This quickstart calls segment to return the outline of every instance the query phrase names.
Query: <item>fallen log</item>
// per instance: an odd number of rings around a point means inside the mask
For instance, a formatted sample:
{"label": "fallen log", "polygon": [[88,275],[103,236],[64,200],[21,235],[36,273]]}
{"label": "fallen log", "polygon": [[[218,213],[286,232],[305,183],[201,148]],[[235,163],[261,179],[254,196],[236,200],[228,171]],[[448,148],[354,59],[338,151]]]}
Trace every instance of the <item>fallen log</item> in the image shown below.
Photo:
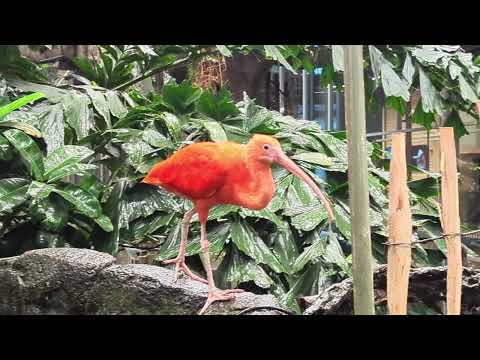
{"label": "fallen log", "polygon": [[[409,277],[409,284],[408,301],[409,305],[416,303],[422,303],[432,309],[439,313],[443,313],[441,303],[446,301],[446,287],[447,267],[425,267],[411,270]],[[302,298],[301,303],[304,309],[303,315],[349,315],[353,314],[353,286],[351,278],[338,283],[331,286],[318,296]],[[467,315],[480,315],[480,269],[463,268],[461,314]],[[376,268],[374,273],[375,305],[386,305],[386,288],[387,266],[383,265]]]}

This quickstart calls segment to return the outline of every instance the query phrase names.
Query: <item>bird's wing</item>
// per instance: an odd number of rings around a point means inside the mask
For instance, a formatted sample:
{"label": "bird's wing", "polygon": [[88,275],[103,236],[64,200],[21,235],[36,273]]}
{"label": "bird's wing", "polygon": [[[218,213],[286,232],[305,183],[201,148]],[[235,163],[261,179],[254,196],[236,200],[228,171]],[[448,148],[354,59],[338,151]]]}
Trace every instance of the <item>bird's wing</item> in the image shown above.
{"label": "bird's wing", "polygon": [[211,143],[199,143],[187,147],[179,151],[167,160],[161,162],[153,167],[148,176],[156,178],[161,186],[167,190],[175,193],[178,195],[194,199],[208,198],[212,196],[224,185],[226,172],[224,162],[215,144]]}

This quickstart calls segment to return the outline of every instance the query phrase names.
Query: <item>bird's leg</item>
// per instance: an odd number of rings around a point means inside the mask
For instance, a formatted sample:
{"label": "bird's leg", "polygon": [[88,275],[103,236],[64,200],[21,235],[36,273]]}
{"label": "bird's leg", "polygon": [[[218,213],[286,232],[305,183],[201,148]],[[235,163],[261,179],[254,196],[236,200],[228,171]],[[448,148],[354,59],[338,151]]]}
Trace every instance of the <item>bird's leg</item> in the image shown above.
{"label": "bird's leg", "polygon": [[185,213],[184,217],[182,221],[182,232],[178,256],[174,259],[163,261],[163,264],[169,264],[176,263],[175,272],[175,281],[177,281],[180,272],[184,273],[192,279],[207,284],[208,282],[204,279],[198,276],[191,271],[187,266],[185,262],[185,253],[186,243],[188,236],[189,225],[192,217],[196,210],[192,209]]}
{"label": "bird's leg", "polygon": [[201,221],[201,248],[204,255],[204,264],[205,270],[207,274],[208,286],[209,286],[208,293],[208,297],[206,302],[202,309],[200,310],[199,315],[202,315],[211,304],[216,301],[222,301],[231,300],[235,298],[235,293],[240,293],[245,291],[241,289],[220,290],[214,285],[213,272],[210,262],[209,249],[209,245],[208,240],[206,236],[206,222]]}

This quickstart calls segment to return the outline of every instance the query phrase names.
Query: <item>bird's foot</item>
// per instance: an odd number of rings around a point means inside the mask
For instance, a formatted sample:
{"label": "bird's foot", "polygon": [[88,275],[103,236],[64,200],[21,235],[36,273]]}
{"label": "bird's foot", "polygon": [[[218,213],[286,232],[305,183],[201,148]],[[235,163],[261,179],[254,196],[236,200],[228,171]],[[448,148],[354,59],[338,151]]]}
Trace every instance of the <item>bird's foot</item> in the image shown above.
{"label": "bird's foot", "polygon": [[208,284],[208,281],[193,273],[187,266],[184,259],[180,258],[177,257],[177,258],[169,260],[163,261],[162,264],[167,265],[175,263],[176,264],[175,271],[175,276],[174,281],[176,282],[178,279],[180,273],[182,272],[192,279],[203,283]]}
{"label": "bird's foot", "polygon": [[240,289],[232,289],[226,290],[214,289],[213,291],[209,291],[207,300],[205,304],[198,314],[198,315],[202,315],[213,302],[218,301],[226,301],[235,299],[236,295],[235,294],[244,292],[244,290]]}

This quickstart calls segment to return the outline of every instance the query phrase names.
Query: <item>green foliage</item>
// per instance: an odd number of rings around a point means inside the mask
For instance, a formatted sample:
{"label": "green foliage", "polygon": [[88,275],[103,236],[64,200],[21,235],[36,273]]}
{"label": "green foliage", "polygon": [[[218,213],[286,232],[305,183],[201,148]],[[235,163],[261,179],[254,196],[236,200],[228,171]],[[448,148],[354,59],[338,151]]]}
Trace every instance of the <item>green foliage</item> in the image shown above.
{"label": "green foliage", "polygon": [[[226,90],[214,94],[185,83],[166,82],[161,93],[142,93],[126,85],[145,75],[212,52],[220,52],[225,56],[254,51],[288,66],[293,71],[311,66],[310,48],[298,45],[165,45],[159,46],[138,45],[132,46],[102,46],[101,61],[77,60],[77,65],[91,84],[63,88],[16,79],[7,81],[13,98],[1,106],[7,106],[30,93],[41,92],[45,97],[10,111],[0,122],[0,154],[0,256],[12,256],[34,247],[70,246],[92,248],[116,254],[121,243],[159,246],[155,259],[159,262],[176,256],[180,239],[181,217],[192,204],[161,189],[138,182],[156,162],[166,158],[185,145],[202,140],[247,142],[254,132],[274,135],[298,164],[326,191],[334,206],[337,229],[329,229],[324,208],[309,187],[282,169],[273,167],[273,176],[277,185],[271,204],[259,212],[226,205],[213,208],[207,221],[212,259],[218,266],[215,274],[218,287],[245,286],[254,291],[274,293],[286,306],[298,311],[297,297],[316,294],[326,287],[351,275],[350,209],[348,205],[347,148],[344,136],[323,132],[316,123],[294,119],[256,105],[248,96],[236,105]],[[424,48],[408,48],[405,63],[395,58],[389,49],[380,50],[371,47],[372,67],[378,76],[377,83],[390,96],[389,105],[401,112],[413,86],[423,86],[425,94],[415,119],[426,126],[434,122],[430,116],[444,100],[439,100],[437,92],[438,82],[425,61],[434,61],[433,54],[418,52]],[[370,213],[375,262],[385,262],[387,211],[388,162],[369,144],[369,189],[371,197]],[[425,238],[441,231],[435,198],[439,189],[432,173],[427,180],[410,184],[415,237]],[[194,216],[186,252],[190,266],[198,272],[203,271],[196,258],[201,251],[198,217]],[[438,264],[445,245],[439,241],[436,249],[415,248],[413,265]],[[322,81],[339,84],[337,71],[341,71],[342,49],[334,47],[335,59]],[[476,76],[476,71],[455,52],[448,61],[458,65],[466,80]],[[100,164],[109,173],[108,178],[101,178],[95,171]],[[463,83],[464,95],[468,100],[472,95]],[[67,178],[74,175],[81,178],[75,184]],[[420,71],[425,72],[425,79],[420,79]],[[453,66],[453,75],[460,76]],[[327,174],[322,178],[319,169]]]}

